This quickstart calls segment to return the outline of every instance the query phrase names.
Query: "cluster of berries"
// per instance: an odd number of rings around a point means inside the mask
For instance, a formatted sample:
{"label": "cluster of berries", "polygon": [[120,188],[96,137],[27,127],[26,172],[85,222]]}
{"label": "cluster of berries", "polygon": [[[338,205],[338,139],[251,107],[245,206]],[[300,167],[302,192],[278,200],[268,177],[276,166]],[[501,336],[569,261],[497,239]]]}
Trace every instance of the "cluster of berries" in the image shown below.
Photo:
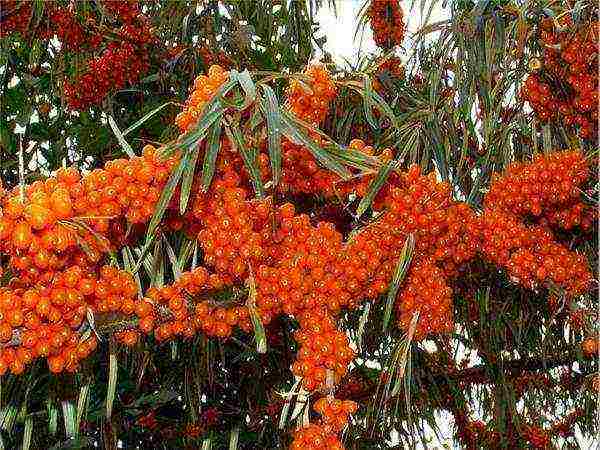
{"label": "cluster of berries", "polygon": [[[149,47],[155,40],[148,19],[142,15],[137,2],[106,2],[106,6],[120,25],[115,27],[114,33],[118,36],[117,40],[109,42],[99,56],[89,59],[87,69],[72,81],[64,80],[64,91],[70,108],[77,110],[82,110],[99,103],[110,93],[121,89],[128,84],[136,83],[148,70],[150,66],[148,51]],[[95,42],[94,47],[98,46],[100,42]],[[94,38],[101,35],[96,33]]]}
{"label": "cluster of berries", "polygon": [[95,350],[97,343],[95,337],[85,334],[85,318],[89,309],[97,313],[98,317],[109,314],[117,314],[122,317],[131,317],[136,310],[137,302],[137,287],[131,275],[110,266],[96,267],[83,267],[74,265],[53,277],[52,283],[48,285],[39,284],[28,288],[19,286],[15,283],[9,288],[3,288],[0,292],[0,307],[2,318],[0,322],[0,340],[5,347],[0,350],[0,372],[4,373],[8,368],[15,374],[22,373],[26,365],[38,358],[47,358],[50,370],[56,373],[65,370],[71,372],[77,370],[79,362]]}
{"label": "cluster of berries", "polygon": [[457,436],[461,443],[465,446],[465,450],[477,450],[483,448],[495,448],[493,443],[498,442],[499,438],[498,433],[493,431],[482,420],[469,420],[465,417],[461,417],[459,416],[457,420]]}
{"label": "cluster of berries", "polygon": [[2,18],[0,21],[0,39],[13,33],[18,33],[23,35],[28,31],[31,19],[32,19],[32,2],[25,2],[17,0],[7,0],[2,2]]}
{"label": "cluster of berries", "polygon": [[386,49],[401,45],[403,40],[405,29],[403,12],[399,0],[371,0],[367,13],[369,18],[374,40],[377,46]]}
{"label": "cluster of berries", "polygon": [[232,59],[223,51],[212,51],[208,45],[204,45],[199,48],[198,52],[206,68],[209,68],[216,65],[226,69],[231,67],[233,63]]}
{"label": "cluster of berries", "polygon": [[521,433],[523,440],[527,442],[531,446],[530,448],[537,450],[548,450],[551,445],[551,440],[548,432],[539,426],[533,425],[526,425],[522,427]]}
{"label": "cluster of berries", "polygon": [[[573,252],[556,242],[551,230],[545,225],[552,222],[543,216],[549,211],[555,214],[563,208],[571,208],[573,204],[579,204],[579,190],[589,176],[588,164],[581,152],[557,152],[545,157],[536,157],[533,162],[514,165],[505,174],[494,179],[489,191],[484,200],[485,209],[481,218],[483,239],[481,252],[488,260],[506,269],[511,276],[528,288],[534,288],[539,285],[550,282],[565,289],[569,295],[579,295],[588,289],[591,277],[587,263],[584,257]],[[524,218],[538,220],[538,224],[528,225],[524,223]],[[581,221],[582,228],[587,229],[591,226],[591,222]]]}
{"label": "cluster of berries", "polygon": [[582,343],[582,349],[585,356],[592,357],[597,357],[600,350],[600,335],[596,337],[590,337],[586,339]]}
{"label": "cluster of berries", "polygon": [[387,58],[377,65],[376,71],[373,77],[373,83],[374,89],[380,93],[385,92],[384,82],[391,83],[395,80],[400,80],[404,78],[405,74],[404,67],[400,58],[396,56],[392,56]]}
{"label": "cluster of berries", "polygon": [[599,50],[598,41],[600,34],[598,21],[588,22],[576,30],[570,19],[558,29],[553,20],[547,20],[542,23],[540,35],[543,52],[540,72],[530,74],[521,91],[521,95],[531,106],[541,121],[557,120],[576,129],[582,139],[594,139],[598,132],[598,92],[599,88],[597,70]]}
{"label": "cluster of berries", "polygon": [[325,118],[329,109],[329,104],[336,95],[336,87],[329,73],[322,65],[316,64],[312,64],[307,68],[303,74],[312,92],[307,91],[300,81],[292,79],[287,91],[287,100],[289,110],[300,119],[313,125],[319,125]]}
{"label": "cluster of berries", "polygon": [[314,411],[323,417],[316,423],[310,424],[295,431],[293,441],[289,450],[342,450],[345,448],[339,438],[339,434],[348,422],[349,416],[357,411],[357,404],[351,401],[342,401],[334,398],[322,397],[314,405]]}
{"label": "cluster of berries", "polygon": [[177,155],[164,159],[150,146],[146,146],[142,157],[110,161],[103,169],[96,169],[83,179],[75,169],[60,169],[55,176],[26,186],[23,199],[18,189],[12,190],[1,203],[3,212],[0,218],[0,250],[11,256],[12,264],[25,279],[32,282],[48,280],[46,272],[55,272],[69,266],[75,258],[80,257],[83,249],[85,257],[95,263],[115,244],[106,238],[106,234],[115,226],[119,224],[118,219],[122,217],[132,224],[148,221],[169,174],[177,160]]}
{"label": "cluster of berries", "polygon": [[185,104],[183,111],[177,115],[175,121],[181,132],[186,132],[197,121],[198,117],[202,114],[204,107],[222,84],[228,77],[228,72],[224,71],[221,66],[216,65],[209,67],[208,75],[200,75],[195,79],[193,89]]}
{"label": "cluster of berries", "polygon": [[536,155],[532,162],[513,163],[500,175],[496,175],[493,179],[489,191],[486,195],[485,202],[486,207],[493,206],[513,213],[519,216],[529,215],[539,217],[545,214],[559,212],[570,207],[580,205],[580,186],[584,184],[589,177],[589,170],[587,161],[580,151],[565,151],[553,153],[549,155]]}
{"label": "cluster of berries", "polygon": [[300,347],[298,351],[297,358],[292,367],[292,371],[296,376],[301,377],[304,388],[310,391],[317,389],[326,389],[328,381],[333,385],[337,385],[342,377],[346,374],[348,364],[353,360],[355,355],[349,344],[348,339],[345,333],[336,329],[333,318],[324,311],[320,310],[315,312],[308,311],[299,316],[299,320],[301,327],[294,336]]}

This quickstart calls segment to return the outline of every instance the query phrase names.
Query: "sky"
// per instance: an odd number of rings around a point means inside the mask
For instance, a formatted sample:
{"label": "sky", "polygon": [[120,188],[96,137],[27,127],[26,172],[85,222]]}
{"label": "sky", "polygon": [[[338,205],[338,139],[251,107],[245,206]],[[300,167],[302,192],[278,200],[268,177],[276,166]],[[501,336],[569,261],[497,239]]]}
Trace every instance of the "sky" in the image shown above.
{"label": "sky", "polygon": [[[317,19],[327,38],[325,49],[333,55],[335,62],[342,62],[343,58],[355,60],[359,53],[359,42],[354,42],[353,38],[357,23],[357,17],[365,0],[336,0],[337,17],[329,7],[325,5],[318,13]],[[448,13],[447,8],[442,8],[442,2],[438,0],[423,0],[425,14],[420,13],[421,0],[414,0],[414,8],[409,11],[410,1],[403,2],[406,31],[406,36],[410,39],[411,35],[421,28],[423,19],[427,16],[427,11],[433,1],[434,5],[428,22],[434,22],[445,19]],[[370,52],[376,49],[369,26],[365,26],[362,42],[362,52]]]}

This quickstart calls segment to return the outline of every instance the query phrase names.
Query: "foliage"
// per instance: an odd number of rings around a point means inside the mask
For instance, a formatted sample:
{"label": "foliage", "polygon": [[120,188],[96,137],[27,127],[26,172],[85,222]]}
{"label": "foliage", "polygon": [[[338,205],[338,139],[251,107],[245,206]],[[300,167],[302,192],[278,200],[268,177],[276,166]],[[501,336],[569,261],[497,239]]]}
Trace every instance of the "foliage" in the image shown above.
{"label": "foliage", "polygon": [[[593,2],[453,1],[446,20],[425,24],[399,47],[367,55],[352,67],[337,67],[324,55],[338,91],[320,128],[289,113],[289,85],[311,88],[314,79],[302,71],[324,43],[315,18],[320,2],[295,0],[150,2],[137,2],[154,40],[142,50],[149,61],[144,73],[79,111],[69,106],[64,87],[86,71],[129,22],[102,2],[4,2],[0,11],[4,26],[11,17],[26,16],[23,32],[1,33],[0,175],[5,189],[29,184],[62,167],[75,165],[86,172],[152,144],[181,157],[146,226],[128,225],[126,245],[107,258],[131,274],[142,287],[167,285],[208,256],[184,231],[197,191],[196,175],[206,191],[215,181],[219,158],[233,147],[241,154],[244,170],[257,197],[271,194],[278,205],[291,201],[299,212],[308,212],[313,220],[333,222],[349,241],[378,220],[378,204],[387,184],[414,163],[450,185],[453,198],[481,212],[495,173],[556,150],[580,149],[588,161],[597,161],[597,137],[584,139],[573,126],[559,120],[541,121],[519,93],[535,62],[542,59],[541,24],[570,16],[574,27],[594,26]],[[411,342],[415,327],[402,329],[390,317],[392,301],[402,296],[416,243],[407,238],[390,287],[375,301],[344,310],[338,324],[358,352],[347,374],[337,384],[335,398],[354,400],[361,406],[345,430],[343,442],[350,449],[432,447],[432,435],[444,434],[444,417],[452,417],[454,442],[461,448],[577,448],[575,430],[591,441],[598,428],[598,398],[591,381],[598,372],[598,358],[582,349],[582,343],[600,333],[594,302],[598,287],[572,298],[552,283],[529,290],[513,281],[510,269],[500,270],[482,257],[465,264],[453,286],[454,330]],[[125,448],[287,448],[293,426],[307,419],[315,394],[309,397],[289,371],[302,344],[295,339],[302,326],[297,317],[282,316],[263,326],[255,317],[253,334],[235,330],[227,341],[201,335],[164,342],[149,337],[128,348],[116,340],[122,325],[102,316],[88,321],[87,335],[100,334],[98,349],[73,373],[49,374],[44,362],[34,362],[22,376],[4,375],[1,382],[0,417],[2,448],[90,448],[95,444],[113,449],[120,440]],[[330,195],[326,192],[293,192],[276,189],[287,182],[283,159],[290,141],[301,147],[328,174],[365,181],[362,195]],[[197,77],[215,62],[232,71],[193,127],[181,135],[174,122]],[[555,232],[556,241],[597,266],[596,216],[589,231],[578,227]],[[101,42],[69,46],[64,21],[55,28],[53,7],[69,12],[85,37]],[[218,306],[238,305],[254,288],[245,285],[213,294]],[[592,176],[583,187],[580,200],[588,209],[598,202],[597,170],[592,167]],[[402,5],[405,16],[418,9],[427,17],[436,1]],[[376,149],[373,155],[352,140],[357,137]],[[0,286],[8,286],[12,271],[0,272]],[[369,18],[367,1],[358,20],[363,27]],[[382,158],[384,147],[393,149],[393,161]],[[269,156],[266,168],[257,163],[260,152]],[[393,69],[398,57],[404,61],[403,71]]]}

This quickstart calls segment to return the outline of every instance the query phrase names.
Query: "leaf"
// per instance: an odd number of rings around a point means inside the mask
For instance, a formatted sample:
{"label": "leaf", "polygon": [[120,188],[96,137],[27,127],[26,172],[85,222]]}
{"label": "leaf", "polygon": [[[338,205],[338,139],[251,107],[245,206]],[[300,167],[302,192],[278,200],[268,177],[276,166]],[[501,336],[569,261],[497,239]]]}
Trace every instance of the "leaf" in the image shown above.
{"label": "leaf", "polygon": [[29,450],[30,448],[32,438],[33,428],[33,419],[31,415],[28,415],[25,419],[22,446],[22,450]]}
{"label": "leaf", "polygon": [[230,76],[235,76],[235,77],[244,91],[245,95],[245,98],[243,103],[239,109],[244,110],[245,109],[256,100],[256,87],[247,69],[246,68],[243,72],[231,71]]}
{"label": "leaf", "polygon": [[[137,274],[140,268],[144,261],[146,256],[149,252],[152,245],[156,237],[153,233],[146,241],[140,252],[138,254],[138,260],[136,264],[131,271],[132,274]],[[138,249],[133,249],[136,250]]]}
{"label": "leaf", "polygon": [[179,148],[191,148],[194,146],[199,145],[201,140],[205,137],[207,131],[216,121],[221,119],[224,111],[222,105],[218,104],[214,110],[210,110],[201,116],[197,125],[193,130],[184,135],[179,145]]}
{"label": "leaf", "polygon": [[91,385],[91,381],[88,381],[85,385],[81,387],[78,399],[76,414],[75,427],[75,436],[77,436],[79,432],[81,421],[88,402],[88,397]]}
{"label": "leaf", "polygon": [[232,429],[230,433],[229,450],[237,450],[239,438],[240,428],[236,426],[236,427]]}
{"label": "leaf", "polygon": [[235,126],[232,127],[226,126],[225,130],[231,142],[237,149],[240,153],[244,161],[244,163],[248,171],[255,191],[258,197],[264,197],[264,189],[261,178],[260,173],[254,153],[247,148],[239,127]]}
{"label": "leaf", "polygon": [[246,302],[250,317],[254,327],[254,331],[258,353],[266,353],[267,349],[267,344],[265,332],[263,325],[261,321],[255,304],[256,296],[257,295],[254,277],[251,272],[247,282],[248,290],[249,288],[248,298]]}
{"label": "leaf", "polygon": [[179,211],[181,215],[184,215],[187,207],[194,178],[195,170],[201,146],[200,144],[190,150],[185,154],[186,160],[183,170],[183,180],[180,193],[180,206]]}
{"label": "leaf", "polygon": [[67,437],[74,437],[76,434],[76,430],[75,426],[76,420],[76,412],[72,402],[66,400],[61,402],[61,404],[63,415],[65,430]]}
{"label": "leaf", "polygon": [[364,309],[363,313],[361,315],[357,332],[357,346],[359,350],[362,350],[362,338],[364,334],[365,327],[369,316],[371,307],[371,303],[367,302]]}
{"label": "leaf", "polygon": [[210,130],[204,156],[202,175],[202,184],[204,192],[205,192],[209,189],[214,173],[217,156],[220,148],[220,139],[222,128],[222,123],[218,122]]}
{"label": "leaf", "polygon": [[415,245],[415,237],[413,233],[408,235],[408,236],[403,247],[399,260],[396,266],[388,292],[384,313],[383,324],[383,330],[386,330],[390,321],[392,308],[399,288],[407,272],[411,262]]}
{"label": "leaf", "polygon": [[377,129],[378,125],[376,120],[371,110],[373,101],[373,92],[370,77],[366,73],[363,77],[364,87],[363,110],[368,123],[370,124],[373,129]]}
{"label": "leaf", "polygon": [[392,170],[396,167],[396,162],[393,160],[389,160],[386,164],[382,166],[377,175],[370,185],[368,190],[365,196],[361,200],[357,208],[356,215],[357,219],[361,217],[363,213],[367,210],[382,187],[383,187],[387,180]]}
{"label": "leaf", "polygon": [[11,433],[14,426],[17,415],[17,407],[13,404],[9,404],[0,411],[0,429]]}
{"label": "leaf", "polygon": [[117,125],[112,116],[108,115],[108,122],[120,145],[123,150],[130,158],[134,158],[136,155],[131,147],[126,141],[123,135],[119,129]]}
{"label": "leaf", "polygon": [[111,345],[109,356],[109,365],[108,384],[106,402],[106,417],[108,420],[112,416],[112,412],[114,400],[116,392],[117,377],[118,371],[118,365],[116,353],[114,346]]}
{"label": "leaf", "polygon": [[284,395],[285,401],[280,414],[279,429],[284,429],[287,418],[291,404],[292,397],[296,394],[296,391],[299,387],[301,382],[301,378],[298,378],[294,383],[290,391]]}
{"label": "leaf", "polygon": [[350,178],[351,174],[339,161],[334,158],[324,149],[318,146],[315,141],[310,138],[294,124],[294,119],[284,111],[280,109],[282,120],[282,132],[290,139],[298,145],[304,145],[324,167],[336,173],[344,179]]}
{"label": "leaf", "polygon": [[146,240],[149,241],[151,236],[162,219],[165,212],[179,182],[186,166],[186,159],[184,155],[176,168],[171,174],[160,196],[149,224],[146,236]]}
{"label": "leaf", "polygon": [[54,400],[49,399],[47,404],[48,424],[48,430],[49,434],[53,436],[56,434],[58,426],[58,409]]}
{"label": "leaf", "polygon": [[175,105],[175,102],[167,102],[154,109],[146,114],[141,118],[122,132],[122,136],[125,136],[139,127],[156,114],[166,107],[170,105]]}
{"label": "leaf", "polygon": [[274,188],[278,185],[281,175],[281,118],[279,112],[279,107],[277,99],[273,90],[268,85],[262,85],[263,89],[265,93],[266,99],[261,99],[261,106],[265,114],[267,121],[268,149],[272,172],[273,182]]}

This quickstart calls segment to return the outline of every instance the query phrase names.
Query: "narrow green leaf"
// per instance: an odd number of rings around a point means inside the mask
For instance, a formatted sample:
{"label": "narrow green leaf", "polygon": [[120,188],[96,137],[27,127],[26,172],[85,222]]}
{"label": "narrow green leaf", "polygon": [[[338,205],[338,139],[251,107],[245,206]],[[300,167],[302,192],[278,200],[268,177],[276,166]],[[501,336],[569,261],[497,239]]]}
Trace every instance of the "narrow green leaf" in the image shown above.
{"label": "narrow green leaf", "polygon": [[266,353],[267,349],[267,344],[265,331],[256,307],[255,302],[257,294],[254,277],[251,273],[246,284],[249,289],[248,298],[246,303],[252,323],[253,323],[255,336],[257,347],[257,351],[260,353]]}
{"label": "narrow green leaf", "polygon": [[106,402],[106,417],[108,420],[112,416],[112,412],[116,391],[117,378],[118,370],[118,363],[115,349],[112,343],[110,347],[109,360],[109,372],[107,393]]}
{"label": "narrow green leaf", "polygon": [[48,425],[48,431],[50,435],[55,436],[58,428],[58,409],[54,400],[49,399],[47,403]]}
{"label": "narrow green leaf", "polygon": [[29,414],[25,419],[24,430],[23,434],[22,449],[25,450],[29,450],[31,445],[32,436],[33,428],[33,418]]}
{"label": "narrow green leaf", "polygon": [[241,155],[244,161],[244,163],[249,173],[253,186],[258,197],[264,197],[264,189],[260,175],[260,171],[257,164],[257,160],[253,152],[249,149],[247,147],[239,127],[234,125],[233,127],[226,126],[225,130],[230,140],[231,144],[235,146]]}
{"label": "narrow green leaf", "polygon": [[154,109],[146,114],[141,118],[122,132],[122,136],[125,136],[139,127],[156,114],[166,107],[170,105],[175,105],[175,102],[167,102]]}
{"label": "narrow green leaf", "polygon": [[292,399],[296,393],[296,392],[299,387],[301,382],[301,378],[298,378],[294,383],[290,391],[284,395],[285,401],[280,414],[279,427],[280,430],[285,428],[285,424],[288,416],[290,407],[291,407]]}
{"label": "narrow green leaf", "polygon": [[137,274],[146,257],[149,252],[152,245],[156,237],[153,233],[149,237],[144,244],[140,252],[138,254],[138,249],[134,249],[134,250],[138,256],[138,260],[136,264],[131,271],[132,274]]}
{"label": "narrow green leaf", "polygon": [[401,283],[403,282],[411,262],[415,245],[415,236],[411,232],[408,236],[403,247],[399,260],[396,266],[388,292],[384,313],[383,324],[383,331],[387,329],[391,316],[392,308]]}
{"label": "narrow green leaf", "polygon": [[206,135],[207,132],[214,123],[222,118],[224,110],[222,105],[215,105],[215,109],[211,110],[201,116],[198,123],[195,128],[183,136],[182,140],[179,144],[179,148],[191,148],[200,144]]}
{"label": "narrow green leaf", "polygon": [[368,190],[365,196],[361,200],[357,208],[356,217],[360,218],[362,215],[372,203],[377,194],[386,182],[392,170],[396,167],[396,162],[393,160],[389,160],[386,164],[382,166],[377,175],[370,185]]}
{"label": "narrow green leaf", "polygon": [[76,435],[76,430],[75,426],[76,420],[76,413],[75,408],[72,402],[66,400],[61,402],[64,424],[67,437],[71,438]]}
{"label": "narrow green leaf", "polygon": [[211,450],[212,448],[212,442],[210,438],[206,438],[204,440],[203,439],[202,450]]}
{"label": "narrow green leaf", "polygon": [[18,411],[16,406],[14,404],[10,404],[3,408],[0,414],[0,429],[1,429],[9,433],[11,433],[15,423]]}
{"label": "narrow green leaf", "polygon": [[373,91],[370,78],[366,73],[363,77],[364,88],[363,105],[364,114],[367,121],[373,129],[377,129],[378,125],[376,120],[372,112],[373,96]]}
{"label": "narrow green leaf", "polygon": [[210,130],[204,156],[202,175],[202,187],[205,192],[209,189],[215,169],[216,160],[220,146],[220,139],[222,128],[222,122],[217,122]]}
{"label": "narrow green leaf", "polygon": [[163,235],[163,239],[170,265],[172,269],[174,278],[177,279],[181,276],[181,272],[175,252],[170,244],[167,239]]}
{"label": "narrow green leaf", "polygon": [[314,140],[310,138],[304,132],[297,128],[292,117],[284,111],[280,109],[282,120],[282,132],[290,139],[297,144],[306,146],[307,148],[323,166],[339,175],[344,179],[350,178],[351,174],[341,163],[330,155],[327,150],[318,146]]}
{"label": "narrow green leaf", "polygon": [[367,302],[365,306],[359,322],[357,333],[357,346],[359,350],[362,350],[362,339],[367,321],[369,316],[371,307],[371,303]]}
{"label": "narrow green leaf", "polygon": [[239,438],[240,428],[236,426],[236,427],[231,430],[230,435],[229,450],[237,450]]}
{"label": "narrow green leaf", "polygon": [[147,235],[147,242],[162,219],[170,201],[180,180],[187,163],[187,159],[184,155],[175,170],[171,174],[165,186],[157,203],[154,213],[148,226]]}
{"label": "narrow green leaf", "polygon": [[124,137],[117,125],[112,116],[108,115],[108,122],[120,145],[123,150],[130,158],[134,158],[136,156],[132,148],[127,142]]}
{"label": "narrow green leaf", "polygon": [[182,216],[185,213],[189,199],[194,178],[195,170],[200,151],[201,145],[199,145],[189,150],[186,154],[186,164],[183,170],[183,178],[180,195],[180,207],[179,211]]}
{"label": "narrow green leaf", "polygon": [[81,387],[78,399],[76,415],[75,428],[75,436],[77,436],[79,432],[82,418],[88,403],[88,398],[91,385],[90,380],[85,385]]}
{"label": "narrow green leaf", "polygon": [[[255,101],[257,92],[256,91],[256,87],[247,69],[242,72],[235,72],[235,76],[237,79],[245,94],[245,98],[240,110],[244,110],[251,104]],[[230,75],[235,71],[231,71]]]}
{"label": "narrow green leaf", "polygon": [[263,89],[265,93],[266,99],[261,99],[261,105],[267,120],[268,148],[272,172],[273,182],[274,188],[278,185],[281,175],[281,118],[279,112],[279,108],[278,101],[274,92],[268,85],[262,85]]}

